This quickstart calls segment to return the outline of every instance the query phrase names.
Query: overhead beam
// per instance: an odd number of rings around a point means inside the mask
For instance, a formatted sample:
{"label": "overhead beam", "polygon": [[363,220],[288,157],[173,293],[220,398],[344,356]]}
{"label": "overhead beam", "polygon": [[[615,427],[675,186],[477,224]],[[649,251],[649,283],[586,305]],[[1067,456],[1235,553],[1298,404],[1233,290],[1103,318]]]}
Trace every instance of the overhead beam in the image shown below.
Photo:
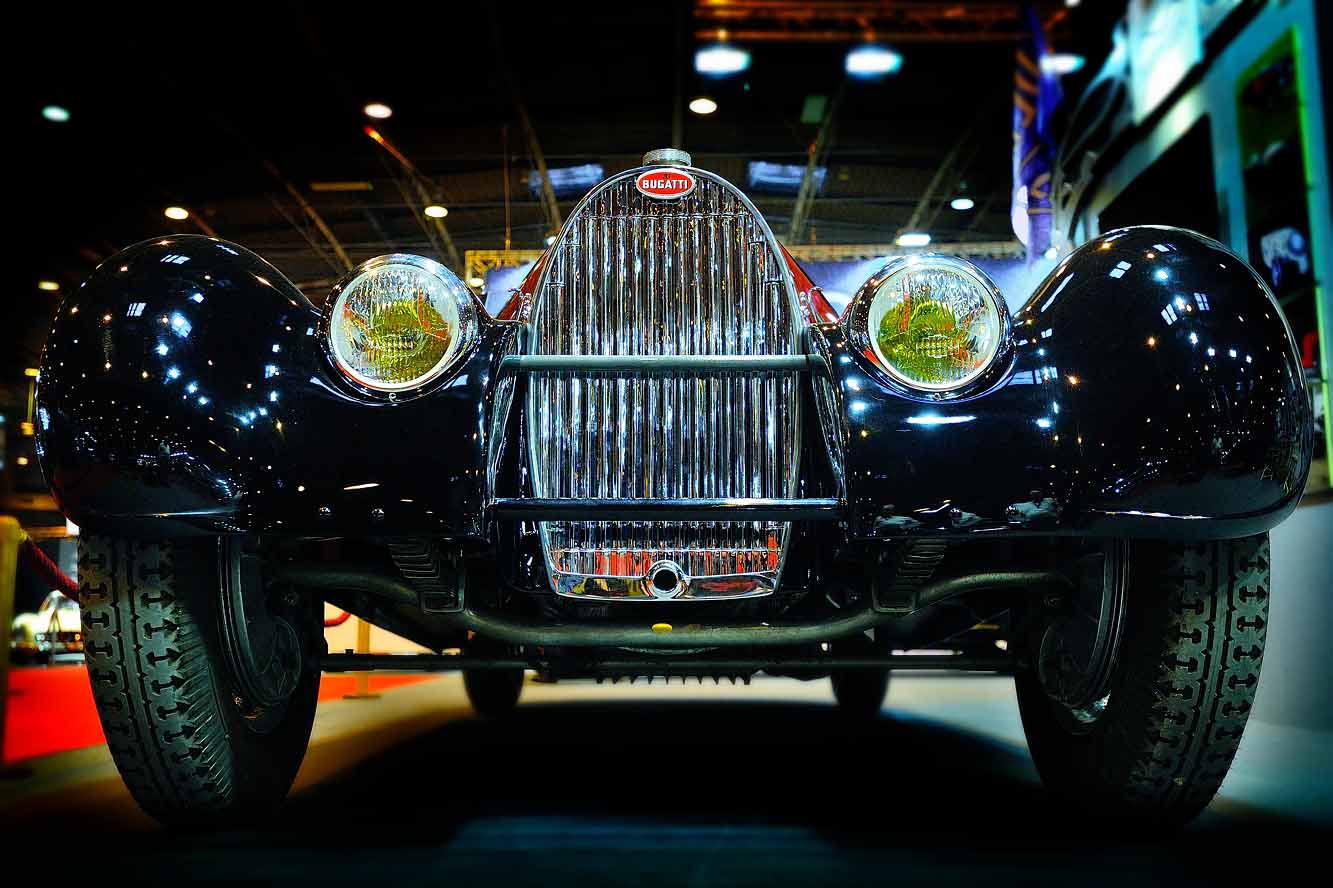
{"label": "overhead beam", "polygon": [[969,140],[973,129],[969,129],[955,142],[937,167],[929,183],[919,199],[902,231],[915,231],[920,224],[925,213],[931,205],[934,195],[947,174],[953,170],[957,156],[962,148]]}
{"label": "overhead beam", "polygon": [[339,266],[327,253],[317,240],[311,236],[307,228],[301,224],[296,218],[289,213],[276,196],[270,196],[270,201],[276,210],[306,242],[309,247],[327,264],[336,272],[340,273],[346,269]]}
{"label": "overhead beam", "polygon": [[802,237],[807,215],[815,200],[817,189],[815,174],[822,160],[827,154],[832,141],[836,111],[844,91],[846,81],[844,80],[829,100],[828,106],[815,139],[808,150],[807,162],[793,208],[789,229],[788,244],[797,244]]}
{"label": "overhead beam", "polygon": [[404,153],[376,128],[366,125],[363,131],[396,160],[404,170],[405,181],[394,177],[401,194],[421,223],[447,265],[456,272],[462,269],[462,261],[447,227],[441,218],[424,216],[424,208],[433,201],[429,186],[437,187],[434,182],[420,172]]}
{"label": "overhead beam", "polygon": [[548,223],[553,231],[559,231],[562,226],[562,217],[550,178],[544,153],[522,97],[516,78],[507,61],[506,49],[501,33],[499,20],[496,13],[495,4],[489,4],[488,9],[495,59],[508,89],[515,112],[518,117],[530,155],[537,168],[541,182],[540,198]]}
{"label": "overhead beam", "polygon": [[190,218],[203,234],[210,237],[217,238],[220,237],[214,228],[203,219],[201,214],[196,212],[190,212]]}
{"label": "overhead beam", "polygon": [[352,270],[353,263],[331,229],[317,211],[291,182],[286,179],[271,161],[264,159],[262,163],[267,172],[279,182],[316,227],[342,264],[345,270]]}

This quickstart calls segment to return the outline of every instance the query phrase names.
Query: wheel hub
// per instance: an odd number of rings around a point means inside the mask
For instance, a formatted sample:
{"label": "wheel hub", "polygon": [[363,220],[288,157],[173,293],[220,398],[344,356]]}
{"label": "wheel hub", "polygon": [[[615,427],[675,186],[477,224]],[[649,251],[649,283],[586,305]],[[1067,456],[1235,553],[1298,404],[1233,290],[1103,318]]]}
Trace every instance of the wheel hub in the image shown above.
{"label": "wheel hub", "polygon": [[1076,568],[1075,590],[1046,628],[1041,638],[1037,660],[1038,676],[1045,691],[1052,699],[1077,713],[1085,712],[1094,720],[1109,692],[1110,681],[1122,631],[1128,568],[1128,542],[1118,540],[1106,542],[1101,551],[1079,558]]}
{"label": "wheel hub", "polygon": [[288,619],[277,613],[264,588],[260,556],[243,537],[224,537],[220,545],[221,599],[220,618],[223,647],[238,688],[238,705],[245,710],[265,710],[285,703],[299,682],[303,666],[301,638]]}

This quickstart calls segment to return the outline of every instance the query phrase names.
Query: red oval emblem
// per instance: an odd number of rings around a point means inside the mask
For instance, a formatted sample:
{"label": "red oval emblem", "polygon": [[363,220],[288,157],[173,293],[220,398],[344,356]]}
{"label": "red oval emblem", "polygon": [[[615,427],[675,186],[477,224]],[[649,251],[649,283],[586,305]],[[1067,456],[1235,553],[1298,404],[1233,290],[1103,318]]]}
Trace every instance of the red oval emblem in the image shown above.
{"label": "red oval emblem", "polygon": [[685,196],[695,188],[696,180],[692,174],[679,168],[666,167],[647,170],[636,177],[636,187],[639,192],[654,199],[673,199]]}

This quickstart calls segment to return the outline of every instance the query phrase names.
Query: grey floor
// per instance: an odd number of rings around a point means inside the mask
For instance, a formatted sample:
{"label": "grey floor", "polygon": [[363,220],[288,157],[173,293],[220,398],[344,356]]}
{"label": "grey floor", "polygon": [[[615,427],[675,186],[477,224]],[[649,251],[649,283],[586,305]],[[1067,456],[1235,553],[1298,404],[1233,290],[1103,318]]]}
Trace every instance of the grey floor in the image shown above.
{"label": "grey floor", "polygon": [[458,885],[717,885],[946,883],[1219,884],[1317,872],[1333,830],[1333,731],[1329,719],[1330,558],[1333,510],[1332,504],[1302,510],[1274,535],[1274,606],[1258,705],[1223,791],[1196,824],[1172,836],[1112,835],[1061,810],[1043,793],[1024,744],[1010,679],[922,674],[896,675],[880,719],[857,727],[838,716],[827,683],[759,679],[752,686],[529,684],[516,714],[494,723],[472,717],[456,676],[395,689],[374,700],[342,700],[321,706],[310,754],[288,803],[275,821],[251,829],[199,835],[168,834],[139,814],[101,748],[39,761],[31,778],[0,785],[0,834],[16,849],[55,849],[61,853],[12,853],[6,866],[22,885],[68,864],[80,873],[131,873],[136,884],[246,881]]}

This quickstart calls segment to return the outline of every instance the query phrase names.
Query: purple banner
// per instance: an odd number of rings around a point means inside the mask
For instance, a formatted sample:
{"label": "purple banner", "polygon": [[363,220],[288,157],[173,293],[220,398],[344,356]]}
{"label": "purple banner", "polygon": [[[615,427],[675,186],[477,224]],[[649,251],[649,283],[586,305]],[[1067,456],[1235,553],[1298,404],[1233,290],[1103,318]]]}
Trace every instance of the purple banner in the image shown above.
{"label": "purple banner", "polygon": [[1011,215],[1015,236],[1027,247],[1028,261],[1043,254],[1051,244],[1052,209],[1051,182],[1055,151],[1055,138],[1050,128],[1053,113],[1061,98],[1057,74],[1043,72],[1041,62],[1048,52],[1044,31],[1031,3],[1024,6],[1024,20],[1029,34],[1019,45],[1016,56],[1013,120],[1013,195]]}

